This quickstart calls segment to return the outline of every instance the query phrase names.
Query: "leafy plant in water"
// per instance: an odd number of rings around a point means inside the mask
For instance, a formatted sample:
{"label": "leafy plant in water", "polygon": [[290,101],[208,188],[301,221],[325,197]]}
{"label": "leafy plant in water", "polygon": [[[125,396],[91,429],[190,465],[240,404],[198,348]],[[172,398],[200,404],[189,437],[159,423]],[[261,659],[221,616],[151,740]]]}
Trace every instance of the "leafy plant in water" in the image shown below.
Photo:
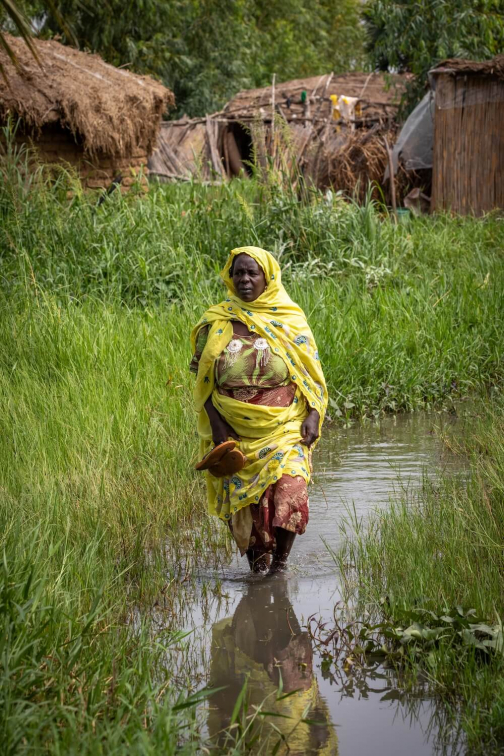
{"label": "leafy plant in water", "polygon": [[[402,611],[399,618],[386,618],[379,622],[356,621],[345,625],[338,620],[335,613],[335,626],[329,629],[317,623],[315,618],[311,617],[308,624],[312,637],[318,644],[328,647],[332,644],[332,652],[324,651],[324,664],[327,669],[340,658],[343,650],[346,664],[364,664],[378,658],[397,663],[417,663],[428,666],[435,664],[435,652],[439,650],[455,653],[459,663],[464,663],[464,656],[476,654],[480,659],[489,661],[494,654],[504,657],[504,636],[502,623],[499,619],[495,625],[489,625],[473,608],[466,611],[460,606],[438,613],[422,608]],[[386,606],[387,600],[383,598],[382,603]]]}
{"label": "leafy plant in water", "polygon": [[[441,645],[460,651],[475,649],[488,656],[493,652],[504,655],[504,635],[501,621],[491,627],[483,618],[478,616],[475,609],[464,610],[458,606],[439,615],[430,610],[420,608],[404,612],[398,625],[391,618],[372,626],[363,626],[358,636],[359,644],[354,648],[357,652],[362,648],[365,653],[379,653],[396,658],[397,654],[402,655],[407,651],[415,658],[426,659],[428,663],[432,661],[431,652]],[[380,643],[380,636],[386,641]]]}

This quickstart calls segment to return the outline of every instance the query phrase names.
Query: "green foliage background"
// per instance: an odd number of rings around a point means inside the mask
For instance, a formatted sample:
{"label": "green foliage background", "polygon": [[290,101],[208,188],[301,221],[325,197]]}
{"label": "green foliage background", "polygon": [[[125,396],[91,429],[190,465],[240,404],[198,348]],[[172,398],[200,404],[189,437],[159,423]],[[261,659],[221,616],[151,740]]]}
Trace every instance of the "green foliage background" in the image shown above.
{"label": "green foliage background", "polygon": [[[137,72],[151,74],[163,80],[175,93],[178,105],[175,115],[198,115],[218,109],[239,90],[269,84],[274,71],[278,81],[365,66],[363,45],[364,31],[359,21],[360,3],[356,0],[278,0],[269,3],[264,0],[134,0],[126,4],[118,0],[50,0],[35,0],[22,6],[28,15],[43,24],[42,37],[62,33],[62,42],[78,42],[80,48],[98,52],[113,65],[125,65]],[[56,19],[58,14],[66,22],[66,31]]]}
{"label": "green foliage background", "polygon": [[13,9],[24,13],[32,22],[34,31],[44,38],[59,35],[62,41],[102,55],[109,63],[159,78],[175,92],[177,107],[170,117],[202,115],[219,109],[240,90],[268,85],[274,72],[278,81],[350,70],[382,70],[414,73],[405,98],[405,113],[415,105],[425,90],[429,69],[445,57],[463,57],[477,59],[491,58],[504,49],[504,6],[501,0],[315,0],[134,0],[126,4],[118,0],[17,0],[0,0],[0,30],[23,32],[24,27]]}
{"label": "green foliage background", "polygon": [[385,71],[411,72],[417,76],[409,85],[405,104],[410,108],[423,96],[428,83],[428,71],[441,60],[453,57],[480,60],[492,58],[504,50],[504,3],[500,0],[369,0],[362,11],[366,30],[366,47],[372,66]]}

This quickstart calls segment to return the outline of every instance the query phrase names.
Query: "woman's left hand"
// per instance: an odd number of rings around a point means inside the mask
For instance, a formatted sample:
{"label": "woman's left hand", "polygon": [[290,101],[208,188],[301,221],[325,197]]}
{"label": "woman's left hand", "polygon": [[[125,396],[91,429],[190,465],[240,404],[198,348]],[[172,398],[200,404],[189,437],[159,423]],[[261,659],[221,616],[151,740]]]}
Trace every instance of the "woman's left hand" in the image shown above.
{"label": "woman's left hand", "polygon": [[302,441],[308,448],[319,438],[319,426],[320,416],[317,410],[311,409],[308,415],[304,421],[301,429]]}

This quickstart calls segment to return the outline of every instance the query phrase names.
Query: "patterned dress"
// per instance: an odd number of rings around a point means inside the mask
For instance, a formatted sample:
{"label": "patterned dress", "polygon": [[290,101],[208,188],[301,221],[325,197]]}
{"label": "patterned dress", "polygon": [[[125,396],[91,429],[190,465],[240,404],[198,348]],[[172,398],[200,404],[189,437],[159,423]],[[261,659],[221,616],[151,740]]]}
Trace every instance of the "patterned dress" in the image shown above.
{"label": "patterned dress", "polygon": [[[289,407],[295,399],[296,386],[291,380],[289,370],[284,360],[269,349],[267,342],[251,332],[248,336],[235,335],[215,362],[215,379],[219,393],[244,403],[279,407]],[[280,527],[297,534],[305,533],[309,517],[309,502],[306,482],[303,477],[283,474],[277,482],[268,486],[258,502],[250,505],[253,524],[248,547],[259,553],[272,551],[275,546],[275,528]],[[196,343],[196,350],[190,365],[190,371],[197,372],[200,358],[208,337],[208,327],[200,330]],[[309,449],[300,443],[295,449],[310,470],[311,463]],[[233,523],[230,519],[229,526],[233,532]],[[230,482],[224,480],[224,489]]]}

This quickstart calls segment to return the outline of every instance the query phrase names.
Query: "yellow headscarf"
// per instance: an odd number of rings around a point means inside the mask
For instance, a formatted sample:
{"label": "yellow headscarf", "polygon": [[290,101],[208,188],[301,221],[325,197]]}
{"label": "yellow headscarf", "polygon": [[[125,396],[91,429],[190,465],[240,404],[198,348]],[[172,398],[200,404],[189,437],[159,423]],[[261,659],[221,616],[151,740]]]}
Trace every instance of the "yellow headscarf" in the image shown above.
{"label": "yellow headscarf", "polygon": [[[294,444],[299,450],[300,426],[309,408],[317,409],[322,425],[327,405],[327,391],[316,345],[302,309],[291,300],[281,282],[280,266],[271,253],[257,247],[248,246],[233,249],[220,275],[229,290],[226,300],[208,309],[191,333],[191,343],[194,352],[199,329],[210,325],[207,341],[200,358],[194,394],[195,407],[198,414],[198,429],[201,440],[200,453],[206,453],[212,446],[211,428],[204,405],[210,395],[216,408],[242,438],[240,447],[250,462],[239,474],[236,487],[229,485],[222,491],[223,480],[208,476],[210,512],[227,520],[240,509],[259,499],[268,481],[272,483],[277,479],[279,471],[267,456],[260,457],[263,462],[261,470],[255,457],[267,450],[281,452],[287,457]],[[243,417],[243,403],[220,394],[215,389],[215,362],[233,337],[232,319],[243,322],[251,332],[255,332],[267,340],[271,350],[281,357],[289,368],[292,382],[298,386],[294,406],[283,408],[246,404],[246,417]],[[234,258],[241,254],[250,255],[261,267],[265,275],[266,289],[255,301],[246,303],[236,295],[230,271]],[[310,477],[309,466],[304,462],[300,469],[295,465],[281,465],[281,474],[302,475],[308,482]],[[263,447],[266,438],[269,446]]]}

